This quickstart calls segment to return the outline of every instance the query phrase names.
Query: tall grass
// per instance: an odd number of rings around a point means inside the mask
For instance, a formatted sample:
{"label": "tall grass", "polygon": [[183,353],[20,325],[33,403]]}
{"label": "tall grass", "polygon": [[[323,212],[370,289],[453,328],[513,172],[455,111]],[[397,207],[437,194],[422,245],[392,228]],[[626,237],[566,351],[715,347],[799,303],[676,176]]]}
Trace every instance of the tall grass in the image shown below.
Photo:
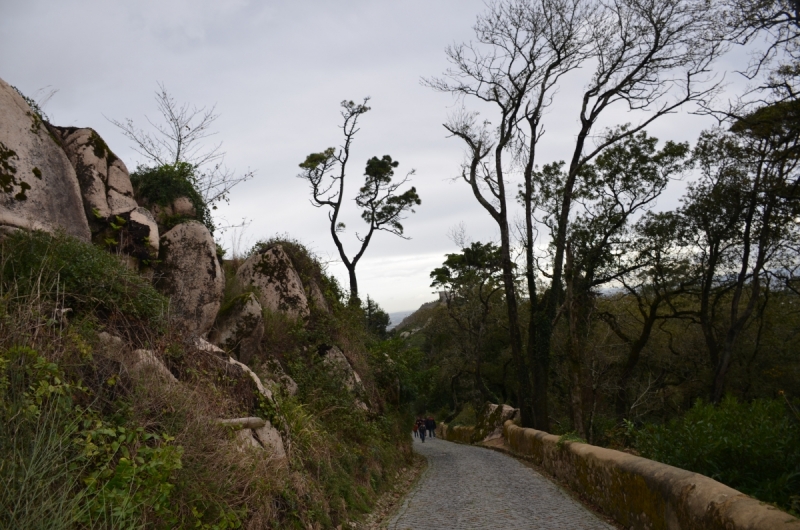
{"label": "tall grass", "polygon": [[79,422],[75,419],[70,420],[52,405],[47,405],[34,424],[18,421],[5,424],[0,431],[0,452],[3,456],[0,466],[0,504],[3,508],[0,518],[0,528],[56,529],[71,528],[84,519],[88,511],[81,494],[80,469],[76,470],[77,458],[70,450],[72,439],[79,429]]}
{"label": "tall grass", "polygon": [[166,324],[167,299],[153,288],[150,282],[128,267],[115,256],[91,244],[82,242],[63,234],[52,235],[42,232],[28,232],[18,231],[4,238],[0,246],[0,293],[9,304],[30,304],[29,296],[61,305],[53,309],[61,311],[57,316],[70,316],[65,313],[97,316],[110,323],[119,321],[123,325],[138,325],[154,330],[162,330]]}

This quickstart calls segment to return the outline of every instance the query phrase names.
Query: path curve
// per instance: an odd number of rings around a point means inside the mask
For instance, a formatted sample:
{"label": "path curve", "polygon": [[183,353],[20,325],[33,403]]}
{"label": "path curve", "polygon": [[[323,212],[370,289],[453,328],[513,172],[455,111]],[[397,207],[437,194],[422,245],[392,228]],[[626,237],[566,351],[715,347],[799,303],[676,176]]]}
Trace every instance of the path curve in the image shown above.
{"label": "path curve", "polygon": [[453,443],[438,439],[428,439],[424,444],[415,438],[414,449],[428,459],[428,468],[416,486],[406,497],[400,510],[390,521],[388,526],[390,530],[425,529],[450,530],[508,529],[587,530],[613,530],[614,528],[603,521],[545,477],[511,457],[485,448]]}

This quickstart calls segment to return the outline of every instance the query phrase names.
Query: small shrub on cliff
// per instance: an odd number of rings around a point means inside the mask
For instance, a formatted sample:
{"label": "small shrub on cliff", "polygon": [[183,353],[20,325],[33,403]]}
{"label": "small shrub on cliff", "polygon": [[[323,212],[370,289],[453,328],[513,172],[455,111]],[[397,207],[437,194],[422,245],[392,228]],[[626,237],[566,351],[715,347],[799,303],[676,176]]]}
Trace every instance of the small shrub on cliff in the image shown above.
{"label": "small shrub on cliff", "polygon": [[685,415],[664,425],[648,425],[634,432],[635,446],[645,457],[705,475],[766,502],[776,503],[785,509],[800,509],[798,494],[800,490],[800,425],[787,408],[787,404],[780,400],[756,400],[751,403],[741,403],[731,396],[716,407],[698,400]]}
{"label": "small shrub on cliff", "polygon": [[[196,211],[196,219],[202,221],[213,235],[214,226],[209,207],[204,201],[201,194],[197,190],[196,167],[186,162],[177,163],[151,167],[138,167],[136,171],[131,174],[131,183],[138,199],[142,199],[151,204],[162,206],[168,206],[177,198],[186,197],[190,200]],[[167,220],[168,229],[186,220],[181,217],[175,217]]]}
{"label": "small shrub on cliff", "polygon": [[[40,124],[43,121],[49,122],[50,118],[45,113],[37,101],[25,95],[20,89],[15,86],[10,87],[15,90],[23,99],[29,106]],[[52,91],[45,99],[45,101],[49,99],[56,91]]]}
{"label": "small shrub on cliff", "polygon": [[97,313],[106,317],[116,314],[128,319],[159,327],[163,324],[167,300],[152,287],[150,283],[128,267],[113,255],[91,244],[82,242],[64,234],[53,235],[42,232],[17,231],[0,242],[0,287],[3,293],[11,293],[17,299],[23,300],[33,293],[52,299],[64,308],[70,308],[73,314]]}

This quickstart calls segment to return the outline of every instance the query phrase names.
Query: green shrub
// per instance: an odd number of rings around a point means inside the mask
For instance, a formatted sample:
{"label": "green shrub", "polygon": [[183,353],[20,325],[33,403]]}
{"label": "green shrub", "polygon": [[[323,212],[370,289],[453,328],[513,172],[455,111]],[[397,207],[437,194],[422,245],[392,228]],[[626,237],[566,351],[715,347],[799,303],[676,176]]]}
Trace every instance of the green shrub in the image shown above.
{"label": "green shrub", "polygon": [[449,425],[451,427],[460,426],[474,426],[477,422],[477,414],[472,404],[470,403],[463,407],[463,408],[459,413],[452,421]]}
{"label": "green shrub", "polygon": [[332,372],[315,350],[290,356],[289,368],[298,385],[298,395],[285,400],[280,406],[290,425],[293,443],[293,468],[302,470],[309,476],[318,478],[317,488],[324,494],[319,498],[330,499],[329,504],[318,519],[325,526],[335,526],[357,514],[369,511],[377,493],[382,491],[395,470],[411,456],[408,433],[405,427],[411,421],[392,409],[387,409],[377,417],[354,406],[354,397],[339,377],[332,376]]}
{"label": "green shrub", "polygon": [[[217,360],[209,355],[186,355],[180,339],[162,319],[166,299],[156,293],[148,283],[106,251],[62,235],[17,232],[0,244],[0,500],[0,528],[209,528],[336,528],[369,510],[376,496],[412,455],[406,426],[412,421],[384,402],[372,380],[374,372],[383,380],[413,387],[414,375],[408,373],[399,344],[367,354],[362,310],[332,303],[332,313],[318,311],[314,321],[306,324],[267,310],[265,347],[273,348],[300,386],[298,395],[290,398],[279,393],[277,408],[262,400],[254,406],[242,406],[242,385],[234,387],[220,371]],[[132,344],[138,336],[180,376],[181,385],[159,385],[126,376],[118,360],[96,336],[98,329],[116,331],[110,323],[118,315],[141,321],[127,336]],[[285,416],[292,437],[288,466],[268,458],[259,450],[241,452],[234,436],[208,419],[255,414],[282,425]],[[320,361],[317,345],[340,344],[358,363],[370,401],[380,413],[363,411],[355,406],[353,393]],[[71,307],[76,317],[61,322],[53,309]],[[232,283],[230,296],[243,290]]]}
{"label": "green shrub", "polygon": [[432,385],[434,368],[424,368],[424,353],[418,348],[408,347],[402,338],[395,336],[381,341],[375,341],[370,345],[368,353],[376,384],[382,391],[386,399],[395,406],[416,408],[412,405],[417,396],[426,393]]}
{"label": "green shrub", "polygon": [[741,403],[731,396],[716,407],[698,400],[685,415],[664,425],[648,425],[633,432],[635,446],[645,457],[705,475],[766,502],[776,503],[785,509],[800,510],[800,425],[787,410],[784,402],[777,400],[756,400],[751,403]]}
{"label": "green shrub", "polygon": [[[163,206],[169,206],[176,198],[187,197],[195,208],[196,214],[195,218],[201,221],[213,235],[215,229],[209,208],[196,188],[197,181],[196,168],[187,162],[180,162],[175,164],[152,167],[138,167],[136,171],[131,174],[131,182],[137,198],[143,199],[152,204]],[[164,221],[168,229],[188,219],[180,216],[174,216]]]}
{"label": "green shrub", "polygon": [[124,426],[115,426],[98,419],[86,419],[79,437],[74,441],[81,451],[76,462],[84,471],[83,481],[86,486],[85,495],[90,500],[84,522],[100,520],[137,520],[143,510],[148,510],[157,518],[165,522],[173,520],[170,504],[170,494],[174,486],[171,481],[173,472],[181,467],[182,448],[170,444],[172,437],[146,432],[143,427],[128,428]]}
{"label": "green shrub", "polygon": [[0,485],[0,528],[137,528],[142,526],[146,518],[168,524],[171,519],[170,499],[172,472],[180,467],[181,448],[170,445],[170,440],[145,431],[142,427],[127,428],[104,421],[92,408],[79,405],[90,392],[80,384],[69,382],[60,367],[29,347],[14,347],[0,352]]}
{"label": "green shrub", "polygon": [[0,528],[48,528],[57,529],[74,527],[88,512],[81,494],[80,474],[75,469],[77,454],[70,442],[80,429],[80,419],[69,412],[71,388],[61,380],[57,368],[29,348],[16,348],[0,354],[0,466]]}
{"label": "green shrub", "polygon": [[24,302],[31,295],[50,298],[77,313],[98,313],[102,316],[120,315],[128,319],[140,321],[157,327],[163,324],[168,300],[156,291],[147,280],[129,268],[115,256],[91,244],[82,242],[64,234],[51,235],[43,232],[31,232],[17,231],[6,238],[0,245],[0,287],[3,293],[10,293]]}

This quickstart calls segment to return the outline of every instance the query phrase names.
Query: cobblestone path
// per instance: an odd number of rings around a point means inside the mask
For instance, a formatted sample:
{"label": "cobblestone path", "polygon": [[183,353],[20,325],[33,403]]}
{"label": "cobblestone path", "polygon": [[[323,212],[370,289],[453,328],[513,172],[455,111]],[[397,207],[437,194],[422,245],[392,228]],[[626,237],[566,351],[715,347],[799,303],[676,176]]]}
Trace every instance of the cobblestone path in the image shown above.
{"label": "cobblestone path", "polygon": [[539,473],[511,457],[485,448],[458,444],[437,439],[428,439],[424,444],[414,439],[414,449],[428,459],[428,467],[417,485],[408,495],[399,511],[390,521],[388,526],[389,530],[476,530],[480,529],[613,530],[613,527],[604,522]]}

